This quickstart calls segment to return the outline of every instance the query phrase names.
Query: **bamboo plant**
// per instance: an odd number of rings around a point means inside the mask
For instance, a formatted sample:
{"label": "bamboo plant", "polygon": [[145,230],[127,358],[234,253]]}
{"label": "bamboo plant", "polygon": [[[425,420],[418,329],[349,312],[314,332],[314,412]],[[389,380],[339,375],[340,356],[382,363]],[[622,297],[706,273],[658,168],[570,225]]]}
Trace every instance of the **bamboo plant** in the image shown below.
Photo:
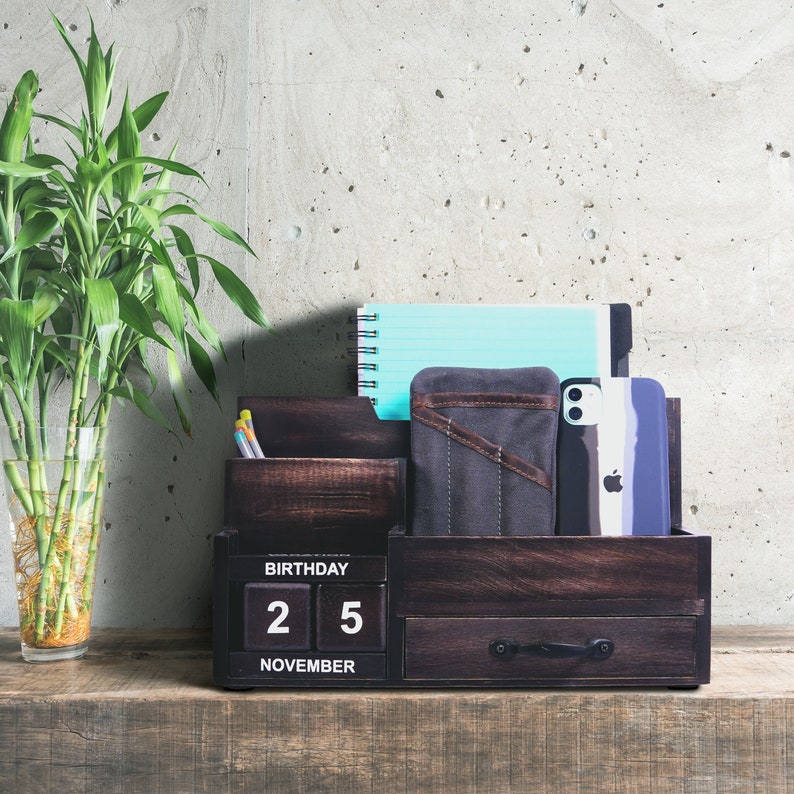
{"label": "bamboo plant", "polygon": [[[101,523],[106,432],[111,408],[118,401],[131,403],[164,428],[170,424],[152,397],[158,385],[151,354],[154,349],[164,350],[170,389],[183,430],[190,434],[191,406],[181,369],[190,368],[218,401],[212,352],[226,360],[221,339],[198,304],[202,276],[207,270],[234,305],[258,326],[267,326],[260,304],[229,266],[197,250],[186,226],[199,224],[253,256],[247,242],[227,225],[204,215],[193,197],[171,186],[172,178],[201,183],[200,174],[171,155],[161,158],[144,155],[141,138],[168,96],[161,92],[135,107],[125,95],[116,124],[109,124],[116,58],[112,45],[103,52],[92,24],[86,59],[81,58],[60,21],[53,15],[54,26],[74,59],[84,88],[85,105],[78,119],[37,112],[38,75],[28,70],[19,81],[0,125],[0,408],[8,433],[4,469],[26,524],[16,526],[17,575],[23,643],[44,646],[69,642],[65,626],[90,613],[93,596],[93,568]],[[67,157],[36,151],[30,125],[38,123],[60,131]],[[56,425],[67,428],[62,450],[47,449],[48,429]],[[43,460],[54,457],[63,460],[57,482],[48,482]],[[95,430],[87,450],[80,440],[81,427]],[[77,538],[87,539],[81,560],[77,559]],[[33,562],[31,574],[22,572],[24,555]],[[57,388],[68,393],[56,401],[50,399]],[[77,562],[88,563],[88,573],[79,574]],[[89,459],[90,465],[77,467],[78,458]]]}

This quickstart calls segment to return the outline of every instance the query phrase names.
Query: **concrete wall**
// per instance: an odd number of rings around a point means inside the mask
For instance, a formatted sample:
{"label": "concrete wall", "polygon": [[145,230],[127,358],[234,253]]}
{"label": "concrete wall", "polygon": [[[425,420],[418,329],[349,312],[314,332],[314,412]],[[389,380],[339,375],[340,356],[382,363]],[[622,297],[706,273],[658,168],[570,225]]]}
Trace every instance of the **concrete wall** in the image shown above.
{"label": "concrete wall", "polygon": [[[124,47],[118,74],[138,101],[167,88],[172,94],[151,142],[152,154],[179,138],[181,157],[202,171],[209,184],[205,208],[248,234],[260,259],[247,260],[209,238],[206,246],[249,281],[281,335],[269,336],[241,321],[216,290],[206,290],[208,311],[225,338],[231,361],[223,376],[224,409],[220,412],[198,389],[194,440],[178,441],[127,409],[113,417],[115,445],[95,625],[206,625],[209,619],[211,535],[220,529],[223,459],[234,452],[227,436],[237,393],[341,395],[346,392],[346,317],[362,302],[629,302],[634,312],[633,374],[656,377],[684,402],[684,522],[714,536],[714,611],[718,623],[788,623],[794,620],[788,515],[794,506],[794,430],[789,405],[794,383],[794,310],[790,274],[794,260],[794,194],[789,153],[794,153],[794,110],[789,83],[794,69],[794,10],[782,2],[591,0],[469,2],[270,0],[113,0],[53,1],[52,8],[82,41],[92,12],[101,39]],[[73,68],[42,3],[6,0],[0,14],[0,99],[7,101],[20,73],[31,66],[41,72],[41,106],[78,110]],[[15,622],[8,548],[1,548],[0,622]]]}

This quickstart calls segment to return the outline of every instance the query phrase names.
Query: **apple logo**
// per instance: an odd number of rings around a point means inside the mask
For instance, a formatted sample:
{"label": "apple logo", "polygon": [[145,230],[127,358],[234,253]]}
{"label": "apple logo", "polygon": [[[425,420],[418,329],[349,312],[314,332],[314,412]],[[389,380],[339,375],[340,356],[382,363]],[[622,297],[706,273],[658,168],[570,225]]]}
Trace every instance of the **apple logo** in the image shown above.
{"label": "apple logo", "polygon": [[615,493],[622,491],[623,487],[621,480],[622,475],[618,474],[616,468],[612,474],[604,477],[603,482],[604,487],[607,492]]}

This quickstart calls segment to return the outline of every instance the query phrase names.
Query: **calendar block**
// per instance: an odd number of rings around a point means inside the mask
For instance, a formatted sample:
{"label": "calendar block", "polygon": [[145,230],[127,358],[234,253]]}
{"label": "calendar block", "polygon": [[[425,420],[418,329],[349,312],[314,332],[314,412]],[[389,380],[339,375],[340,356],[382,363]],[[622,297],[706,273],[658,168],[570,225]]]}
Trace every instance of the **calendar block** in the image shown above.
{"label": "calendar block", "polygon": [[244,586],[243,602],[244,646],[247,650],[308,650],[311,646],[311,585],[307,583],[282,583],[250,582]]}
{"label": "calendar block", "polygon": [[317,587],[316,607],[317,623],[317,648],[322,651],[384,651],[386,642],[386,587],[382,584],[365,584],[331,585],[322,584]]}

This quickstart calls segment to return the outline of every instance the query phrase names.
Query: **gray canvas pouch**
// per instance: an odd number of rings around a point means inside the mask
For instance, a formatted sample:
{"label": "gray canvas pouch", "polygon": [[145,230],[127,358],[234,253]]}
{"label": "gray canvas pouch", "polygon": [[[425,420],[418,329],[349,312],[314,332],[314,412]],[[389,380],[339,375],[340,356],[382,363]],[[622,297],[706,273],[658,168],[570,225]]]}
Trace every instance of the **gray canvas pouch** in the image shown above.
{"label": "gray canvas pouch", "polygon": [[486,369],[433,367],[418,372],[411,383],[411,448],[413,489],[411,531],[417,535],[518,536],[553,535],[555,522],[556,453],[559,401],[559,378],[549,368]]}

